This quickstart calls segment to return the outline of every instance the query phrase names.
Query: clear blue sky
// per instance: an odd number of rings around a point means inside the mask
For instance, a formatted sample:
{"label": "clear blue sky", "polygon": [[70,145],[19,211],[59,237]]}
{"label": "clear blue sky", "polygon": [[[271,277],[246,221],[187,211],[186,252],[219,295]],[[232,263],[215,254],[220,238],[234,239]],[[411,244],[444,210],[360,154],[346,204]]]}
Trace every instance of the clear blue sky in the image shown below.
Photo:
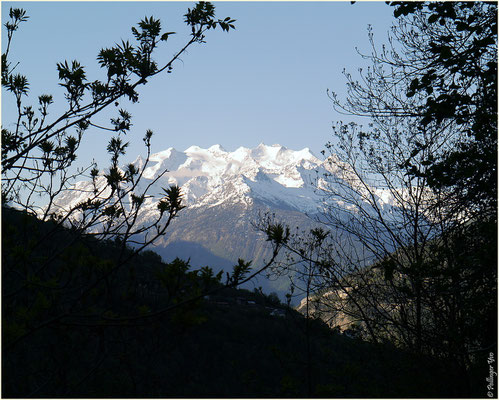
{"label": "clear blue sky", "polygon": [[[172,147],[182,151],[194,144],[204,147],[219,144],[231,151],[240,146],[254,147],[261,142],[268,144],[278,143],[292,149],[310,148],[318,155],[331,136],[331,122],[347,118],[335,113],[326,94],[327,88],[344,94],[346,82],[341,70],[355,71],[366,62],[355,51],[370,52],[366,26],[373,25],[376,43],[386,42],[387,32],[393,20],[393,10],[383,2],[276,2],[214,2],[218,17],[230,16],[236,20],[236,30],[229,32],[208,32],[206,44],[193,46],[174,66],[173,73],[153,78],[148,85],[140,89],[140,103],[130,106],[123,104],[133,115],[133,128],[129,138],[128,162],[143,152],[142,136],[147,128],[154,131],[153,152]],[[2,24],[7,20],[9,7],[21,7],[26,9],[30,18],[15,35],[10,59],[19,62],[18,71],[27,75],[30,82],[32,104],[36,106],[38,94],[54,94],[57,103],[63,103],[62,92],[57,86],[56,62],[76,59],[86,66],[89,80],[104,79],[103,71],[98,67],[96,56],[101,47],[109,47],[123,39],[132,39],[130,28],[146,15],[160,18],[165,30],[178,32],[158,52],[158,61],[169,59],[188,39],[189,30],[183,22],[183,15],[193,2],[16,2],[2,1]],[[105,149],[109,133],[91,130],[81,148],[79,160],[83,164],[95,157],[102,168],[108,164]],[[2,95],[2,125],[12,122],[13,100]],[[54,117],[59,106],[53,105]],[[1,37],[3,50],[6,37]]]}

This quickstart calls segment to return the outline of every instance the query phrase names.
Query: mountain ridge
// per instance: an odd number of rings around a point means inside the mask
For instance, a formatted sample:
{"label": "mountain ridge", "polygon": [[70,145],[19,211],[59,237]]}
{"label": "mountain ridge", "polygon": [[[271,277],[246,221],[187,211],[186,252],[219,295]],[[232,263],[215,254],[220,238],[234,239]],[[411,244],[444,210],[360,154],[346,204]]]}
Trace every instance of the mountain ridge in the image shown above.
{"label": "mountain ridge", "polygon": [[[198,146],[191,146],[181,153],[172,147],[160,152],[155,153],[150,156],[150,161],[156,164],[147,167],[144,172],[144,178],[152,179],[165,169],[169,170],[160,181],[169,185],[175,184],[181,186],[186,204],[193,207],[217,205],[222,201],[228,200],[226,194],[234,194],[236,198],[240,198],[252,191],[262,194],[257,187],[264,182],[269,183],[275,182],[272,192],[273,197],[279,197],[281,201],[290,193],[274,193],[283,188],[297,188],[307,186],[301,172],[324,163],[307,148],[297,151],[290,150],[283,146],[277,144],[269,146],[262,143],[253,149],[241,147],[231,152],[226,151],[221,145],[217,144],[205,149]],[[143,160],[139,157],[134,163],[138,166],[143,166]],[[315,208],[315,199],[312,204],[308,204],[307,209],[311,210]],[[224,185],[229,186],[221,190]],[[231,196],[233,200],[238,200]]]}
{"label": "mountain ridge", "polygon": [[[189,251],[200,256],[194,257],[191,264],[196,267],[207,265],[210,260],[225,260],[237,263],[238,258],[252,260],[255,269],[269,259],[271,251],[264,234],[255,228],[264,215],[270,214],[294,228],[306,230],[318,225],[316,218],[323,210],[323,179],[326,174],[340,173],[346,184],[341,186],[341,190],[353,181],[341,166],[340,162],[334,155],[322,161],[307,148],[296,151],[277,144],[268,146],[262,143],[252,149],[241,146],[231,153],[218,144],[205,149],[194,145],[181,152],[172,147],[150,155],[148,164],[139,156],[133,163],[139,170],[144,168],[142,180],[137,186],[137,192],[148,190],[148,195],[141,207],[137,220],[137,224],[145,224],[157,215],[156,201],[165,187],[176,185],[180,187],[186,207],[172,223],[166,235],[158,240],[151,249],[156,250],[166,260],[171,260],[179,254],[186,255]],[[78,182],[75,186],[76,190],[64,195],[59,205],[68,208],[82,201],[93,186],[92,182]],[[106,179],[102,174],[97,178],[98,184],[104,185]],[[282,283],[274,283],[266,288],[282,287]],[[226,262],[221,262],[220,269],[227,269]],[[387,204],[381,197],[380,202]],[[218,265],[210,265],[216,269]]]}

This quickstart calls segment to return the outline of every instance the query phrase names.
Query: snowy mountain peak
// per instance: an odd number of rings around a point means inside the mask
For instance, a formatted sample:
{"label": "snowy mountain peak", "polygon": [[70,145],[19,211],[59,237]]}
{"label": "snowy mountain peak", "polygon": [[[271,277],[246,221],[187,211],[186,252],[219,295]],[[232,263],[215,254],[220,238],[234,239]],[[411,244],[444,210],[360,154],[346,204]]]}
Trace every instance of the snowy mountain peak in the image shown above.
{"label": "snowy mountain peak", "polygon": [[286,148],[277,144],[272,145],[268,146],[262,143],[260,143],[256,148],[251,151],[251,155],[255,158],[266,161],[277,158],[278,154],[283,151],[287,150]]}
{"label": "snowy mountain peak", "polygon": [[[319,159],[307,148],[295,151],[278,144],[268,145],[261,143],[253,149],[240,147],[234,151],[228,151],[218,144],[205,149],[198,146],[192,146],[181,152],[171,147],[151,155],[142,178],[136,189],[139,193],[147,188],[150,196],[146,201],[145,207],[155,211],[154,201],[163,193],[163,188],[173,184],[181,187],[185,204],[191,208],[212,207],[224,204],[250,207],[256,201],[267,206],[294,210],[306,213],[316,213],[320,207],[321,195],[317,194],[317,187],[322,188],[321,178],[328,172],[334,174],[340,170],[340,160],[334,157],[323,160]],[[91,186],[91,182],[79,182],[75,185],[82,194],[77,196],[74,191],[63,198],[64,206],[71,206],[75,202],[79,202]],[[139,157],[133,163],[142,170],[145,160]],[[343,174],[351,184],[355,183],[355,177],[350,178],[342,169]],[[381,202],[388,202],[384,197]]]}
{"label": "snowy mountain peak", "polygon": [[226,153],[226,151],[220,144],[216,144],[216,145],[211,146],[208,150],[212,152],[222,153]]}
{"label": "snowy mountain peak", "polygon": [[[285,204],[289,207],[307,212],[316,211],[318,199],[311,184],[311,171],[324,168],[323,161],[318,158],[307,148],[295,151],[278,144],[268,145],[261,143],[253,149],[241,147],[231,152],[224,149],[219,143],[206,149],[198,146],[191,146],[183,152],[170,148],[152,155],[144,176],[148,181],[157,178],[159,174],[164,173],[157,183],[160,187],[175,184],[181,187],[187,204],[194,207],[218,205],[224,202],[250,204],[257,198],[261,201],[274,204]],[[297,195],[296,189],[300,189],[300,200],[292,199]]]}
{"label": "snowy mountain peak", "polygon": [[[172,171],[178,169],[187,159],[186,154],[178,151],[171,147],[161,152],[155,153],[150,156],[149,163],[150,167],[147,168],[144,174],[144,178],[149,179],[153,179],[159,173],[165,170]],[[136,163],[137,167],[142,167],[143,163],[143,160],[140,156]]]}

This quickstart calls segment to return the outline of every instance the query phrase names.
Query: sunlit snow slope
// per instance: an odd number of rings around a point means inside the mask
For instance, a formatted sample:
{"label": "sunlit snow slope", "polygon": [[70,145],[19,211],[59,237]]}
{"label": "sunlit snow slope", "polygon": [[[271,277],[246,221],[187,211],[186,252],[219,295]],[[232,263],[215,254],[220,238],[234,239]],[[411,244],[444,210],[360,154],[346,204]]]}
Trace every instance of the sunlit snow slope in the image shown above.
{"label": "sunlit snow slope", "polygon": [[[268,146],[261,144],[253,149],[241,147],[232,152],[225,151],[219,144],[206,149],[193,145],[183,152],[171,148],[151,156],[150,165],[145,172],[145,178],[152,179],[167,168],[168,172],[157,182],[159,187],[175,184],[181,187],[186,202],[191,208],[216,206],[225,203],[239,204],[249,206],[257,201],[284,206],[304,212],[317,212],[317,196],[311,183],[316,177],[316,171],[322,167],[323,162],[311,153],[308,148],[296,152],[279,145]],[[143,160],[139,158],[134,162],[139,165],[143,165]]]}

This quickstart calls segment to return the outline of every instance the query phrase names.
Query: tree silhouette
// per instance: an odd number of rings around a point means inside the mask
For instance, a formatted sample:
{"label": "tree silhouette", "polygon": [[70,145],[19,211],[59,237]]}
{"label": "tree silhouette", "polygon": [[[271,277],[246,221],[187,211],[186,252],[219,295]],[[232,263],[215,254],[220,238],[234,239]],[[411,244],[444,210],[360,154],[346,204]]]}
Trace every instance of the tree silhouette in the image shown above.
{"label": "tree silhouette", "polygon": [[[419,126],[420,131],[434,131],[442,146],[436,153],[427,153],[424,165],[432,165],[424,171],[432,187],[445,189],[450,193],[446,203],[452,202],[457,212],[465,212],[473,216],[494,213],[497,203],[497,10],[497,4],[484,2],[419,2],[415,3],[391,2],[396,20],[389,39],[389,45],[377,50],[371,33],[370,38],[373,48],[372,54],[363,57],[372,60],[372,67],[365,73],[361,72],[361,82],[354,80],[347,73],[349,94],[345,103],[333,95],[336,108],[348,114],[369,116],[381,124],[387,115],[413,119]],[[423,173],[408,158],[405,163],[410,173],[414,175]],[[422,144],[416,141],[413,146],[414,157],[423,149]]]}
{"label": "tree silhouette", "polygon": [[317,179],[317,187],[324,195],[323,213],[319,220],[329,228],[326,240],[318,241],[317,231],[293,235],[285,246],[292,259],[281,266],[305,277],[312,262],[314,295],[308,297],[307,310],[331,320],[331,325],[357,326],[361,337],[378,342],[387,340],[401,347],[449,360],[462,381],[469,382],[471,368],[479,368],[484,356],[496,346],[496,246],[497,108],[497,5],[490,3],[394,3],[396,20],[387,45],[378,49],[369,30],[372,54],[362,56],[372,62],[368,69],[359,71],[359,79],[346,72],[348,93],[344,100],[329,91],[335,109],[343,114],[368,117],[367,127],[339,122],[333,126],[336,138],[328,144],[329,171]]}
{"label": "tree silhouette", "polygon": [[[149,162],[152,132],[148,130],[143,138],[147,154],[142,165],[119,165],[128,145],[123,136],[131,131],[131,113],[118,107],[118,99],[125,98],[133,103],[139,101],[138,86],[146,84],[159,74],[171,72],[177,59],[195,44],[205,43],[207,31],[220,28],[225,32],[235,28],[233,18],[216,19],[214,5],[200,1],[184,15],[184,21],[192,30],[183,47],[164,65],[157,65],[152,54],[175,32],[162,32],[160,20],[148,16],[131,29],[135,43],[125,41],[100,51],[96,59],[105,72],[103,79],[90,80],[78,61],[64,61],[57,64],[58,76],[65,93],[65,111],[59,116],[50,112],[54,99],[49,93],[38,96],[38,107],[31,104],[28,78],[17,72],[17,64],[10,60],[9,54],[15,33],[29,18],[25,10],[11,7],[6,24],[7,45],[2,57],[2,85],[15,102],[17,114],[3,117],[4,124],[13,128],[2,128],[2,203],[3,351],[3,359],[11,373],[3,373],[8,390],[22,386],[21,395],[33,396],[52,390],[54,395],[68,395],[94,373],[106,358],[113,335],[112,327],[132,327],[152,321],[152,309],[157,317],[173,310],[173,315],[196,305],[202,297],[201,292],[220,288],[220,278],[209,268],[188,272],[181,261],[165,267],[156,279],[165,297],[161,303],[145,304],[148,300],[136,298],[140,286],[155,273],[151,268],[139,268],[136,255],[164,234],[183,207],[181,190],[176,186],[165,188],[161,198],[155,199],[148,191],[157,180],[144,183],[144,172]],[[81,143],[90,129],[99,129],[114,133],[106,148],[110,156],[110,168],[99,170],[96,164],[71,172]],[[108,127],[97,125],[93,120],[104,110],[113,107],[117,110]],[[243,262],[227,284],[235,286],[248,277],[249,264]],[[72,373],[68,370],[72,351],[79,346],[83,352],[81,366]],[[146,206],[155,211],[155,220],[144,224],[140,218]],[[181,287],[169,287],[164,274],[169,274],[185,282]],[[79,197],[78,203],[63,208],[61,200],[67,195]],[[94,346],[100,355],[91,360],[83,355]],[[91,179],[85,188],[74,184],[82,176]],[[86,331],[93,338],[83,346]],[[57,347],[58,340],[65,344]]]}

